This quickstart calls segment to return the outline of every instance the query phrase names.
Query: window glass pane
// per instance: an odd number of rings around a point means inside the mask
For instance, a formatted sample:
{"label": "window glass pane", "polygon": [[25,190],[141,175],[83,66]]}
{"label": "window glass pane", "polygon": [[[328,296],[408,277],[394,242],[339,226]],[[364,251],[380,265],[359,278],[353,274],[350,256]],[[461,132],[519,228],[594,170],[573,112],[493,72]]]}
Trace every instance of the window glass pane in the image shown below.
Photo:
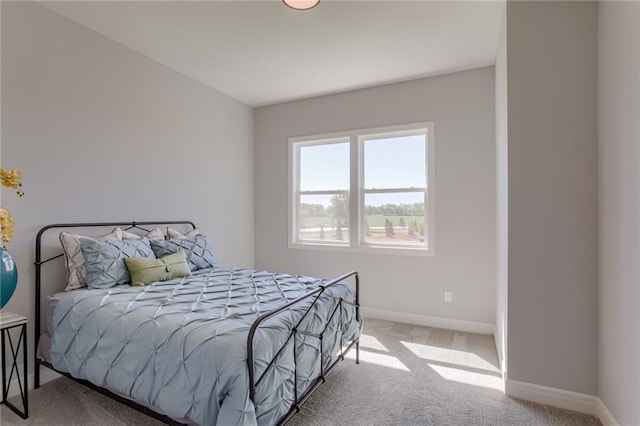
{"label": "window glass pane", "polygon": [[298,234],[300,240],[306,241],[311,240],[315,240],[329,242],[338,242],[349,243],[349,198],[347,194],[336,194],[334,195],[300,195],[299,227]]}
{"label": "window glass pane", "polygon": [[300,191],[327,190],[348,190],[350,182],[350,151],[349,142],[344,143],[334,143],[321,145],[303,146],[300,149]]}
{"label": "window glass pane", "polygon": [[367,243],[419,245],[423,245],[426,238],[424,192],[385,193],[365,194],[365,202],[364,211],[365,215],[364,232],[364,241]]}
{"label": "window glass pane", "polygon": [[426,136],[422,135],[407,136],[368,140],[364,140],[364,185],[366,189],[403,188],[426,188]]}

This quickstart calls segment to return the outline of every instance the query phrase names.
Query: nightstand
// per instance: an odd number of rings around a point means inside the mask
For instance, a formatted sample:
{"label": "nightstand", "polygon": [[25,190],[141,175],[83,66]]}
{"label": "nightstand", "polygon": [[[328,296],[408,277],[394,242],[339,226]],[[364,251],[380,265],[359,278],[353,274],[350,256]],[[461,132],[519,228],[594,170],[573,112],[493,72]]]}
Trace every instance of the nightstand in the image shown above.
{"label": "nightstand", "polygon": [[[2,403],[24,419],[28,418],[28,386],[27,333],[27,318],[21,315],[12,312],[4,311],[0,311],[0,320],[2,371]],[[7,400],[14,373],[15,372],[17,384],[19,388],[22,401],[23,408],[22,412]],[[18,366],[18,358],[20,347],[22,347],[23,359],[23,372],[21,377],[20,370]],[[11,356],[9,360],[11,364],[10,372],[7,375],[7,365],[6,342],[8,342]],[[16,341],[13,340],[12,333],[18,336]]]}

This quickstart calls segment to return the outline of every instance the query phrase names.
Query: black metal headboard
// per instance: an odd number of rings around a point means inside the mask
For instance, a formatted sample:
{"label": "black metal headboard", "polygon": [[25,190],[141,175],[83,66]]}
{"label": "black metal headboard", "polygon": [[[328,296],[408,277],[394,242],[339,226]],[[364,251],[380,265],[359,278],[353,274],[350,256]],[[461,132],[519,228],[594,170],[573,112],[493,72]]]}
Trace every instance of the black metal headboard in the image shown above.
{"label": "black metal headboard", "polygon": [[39,340],[40,336],[41,318],[41,306],[42,302],[41,289],[41,273],[42,265],[53,260],[63,257],[64,253],[42,260],[42,238],[46,231],[51,229],[72,228],[80,228],[119,227],[126,227],[125,230],[136,229],[149,232],[144,226],[163,225],[189,225],[195,230],[196,226],[192,221],[181,220],[177,221],[144,221],[138,222],[134,221],[124,222],[102,222],[70,223],[54,224],[48,225],[40,229],[36,236],[35,253],[35,309],[34,356],[34,388],[38,389],[40,382],[40,377],[39,360],[37,354]]}

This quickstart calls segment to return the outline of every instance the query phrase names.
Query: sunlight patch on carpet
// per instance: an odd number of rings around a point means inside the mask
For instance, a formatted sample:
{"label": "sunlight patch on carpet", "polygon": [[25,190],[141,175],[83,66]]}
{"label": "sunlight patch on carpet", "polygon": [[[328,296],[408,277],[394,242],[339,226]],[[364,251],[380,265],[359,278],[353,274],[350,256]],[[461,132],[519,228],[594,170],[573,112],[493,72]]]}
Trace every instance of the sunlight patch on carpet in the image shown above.
{"label": "sunlight patch on carpet", "polygon": [[422,359],[467,367],[479,370],[485,370],[489,373],[500,373],[500,370],[494,365],[472,352],[468,352],[459,350],[449,349],[410,342],[401,341],[400,343],[417,356]]}
{"label": "sunlight patch on carpet", "polygon": [[[381,366],[390,368],[409,372],[410,370],[399,359],[394,356],[370,352],[365,350],[361,348],[360,353],[360,361],[365,363],[369,363]],[[344,358],[349,359],[355,360],[355,351],[350,351]]]}
{"label": "sunlight patch on carpet", "polygon": [[428,363],[429,366],[444,379],[461,383],[504,392],[502,379],[499,377],[455,368],[451,367],[447,367],[440,365]]}
{"label": "sunlight patch on carpet", "polygon": [[389,350],[376,338],[370,335],[362,334],[360,338],[360,348],[367,348],[379,351],[389,352]]}
{"label": "sunlight patch on carpet", "polygon": [[446,380],[467,384],[500,391],[504,391],[503,383],[499,369],[495,366],[475,353],[426,345],[410,342],[401,341],[401,344],[418,357],[427,361],[429,366],[437,373]]}

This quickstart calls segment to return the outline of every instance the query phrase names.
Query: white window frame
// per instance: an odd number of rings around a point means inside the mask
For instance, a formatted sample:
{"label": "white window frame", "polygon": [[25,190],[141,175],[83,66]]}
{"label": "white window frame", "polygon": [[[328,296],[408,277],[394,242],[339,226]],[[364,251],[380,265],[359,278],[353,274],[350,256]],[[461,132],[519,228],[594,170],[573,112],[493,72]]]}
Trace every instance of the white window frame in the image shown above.
{"label": "white window frame", "polygon": [[[288,222],[288,247],[292,249],[304,249],[404,255],[435,256],[435,126],[433,120],[402,125],[373,128],[298,137],[288,138],[289,149]],[[350,143],[349,229],[349,241],[344,243],[334,241],[298,240],[299,202],[301,193],[299,188],[300,178],[299,147],[346,142]],[[364,190],[364,140],[405,136],[425,133],[426,137],[426,156],[427,188],[396,188]],[[374,244],[365,242],[364,221],[364,203],[365,193],[419,192],[425,190],[425,229],[427,230],[424,245],[415,246],[399,243]],[[326,194],[328,191],[305,191],[304,194]]]}

